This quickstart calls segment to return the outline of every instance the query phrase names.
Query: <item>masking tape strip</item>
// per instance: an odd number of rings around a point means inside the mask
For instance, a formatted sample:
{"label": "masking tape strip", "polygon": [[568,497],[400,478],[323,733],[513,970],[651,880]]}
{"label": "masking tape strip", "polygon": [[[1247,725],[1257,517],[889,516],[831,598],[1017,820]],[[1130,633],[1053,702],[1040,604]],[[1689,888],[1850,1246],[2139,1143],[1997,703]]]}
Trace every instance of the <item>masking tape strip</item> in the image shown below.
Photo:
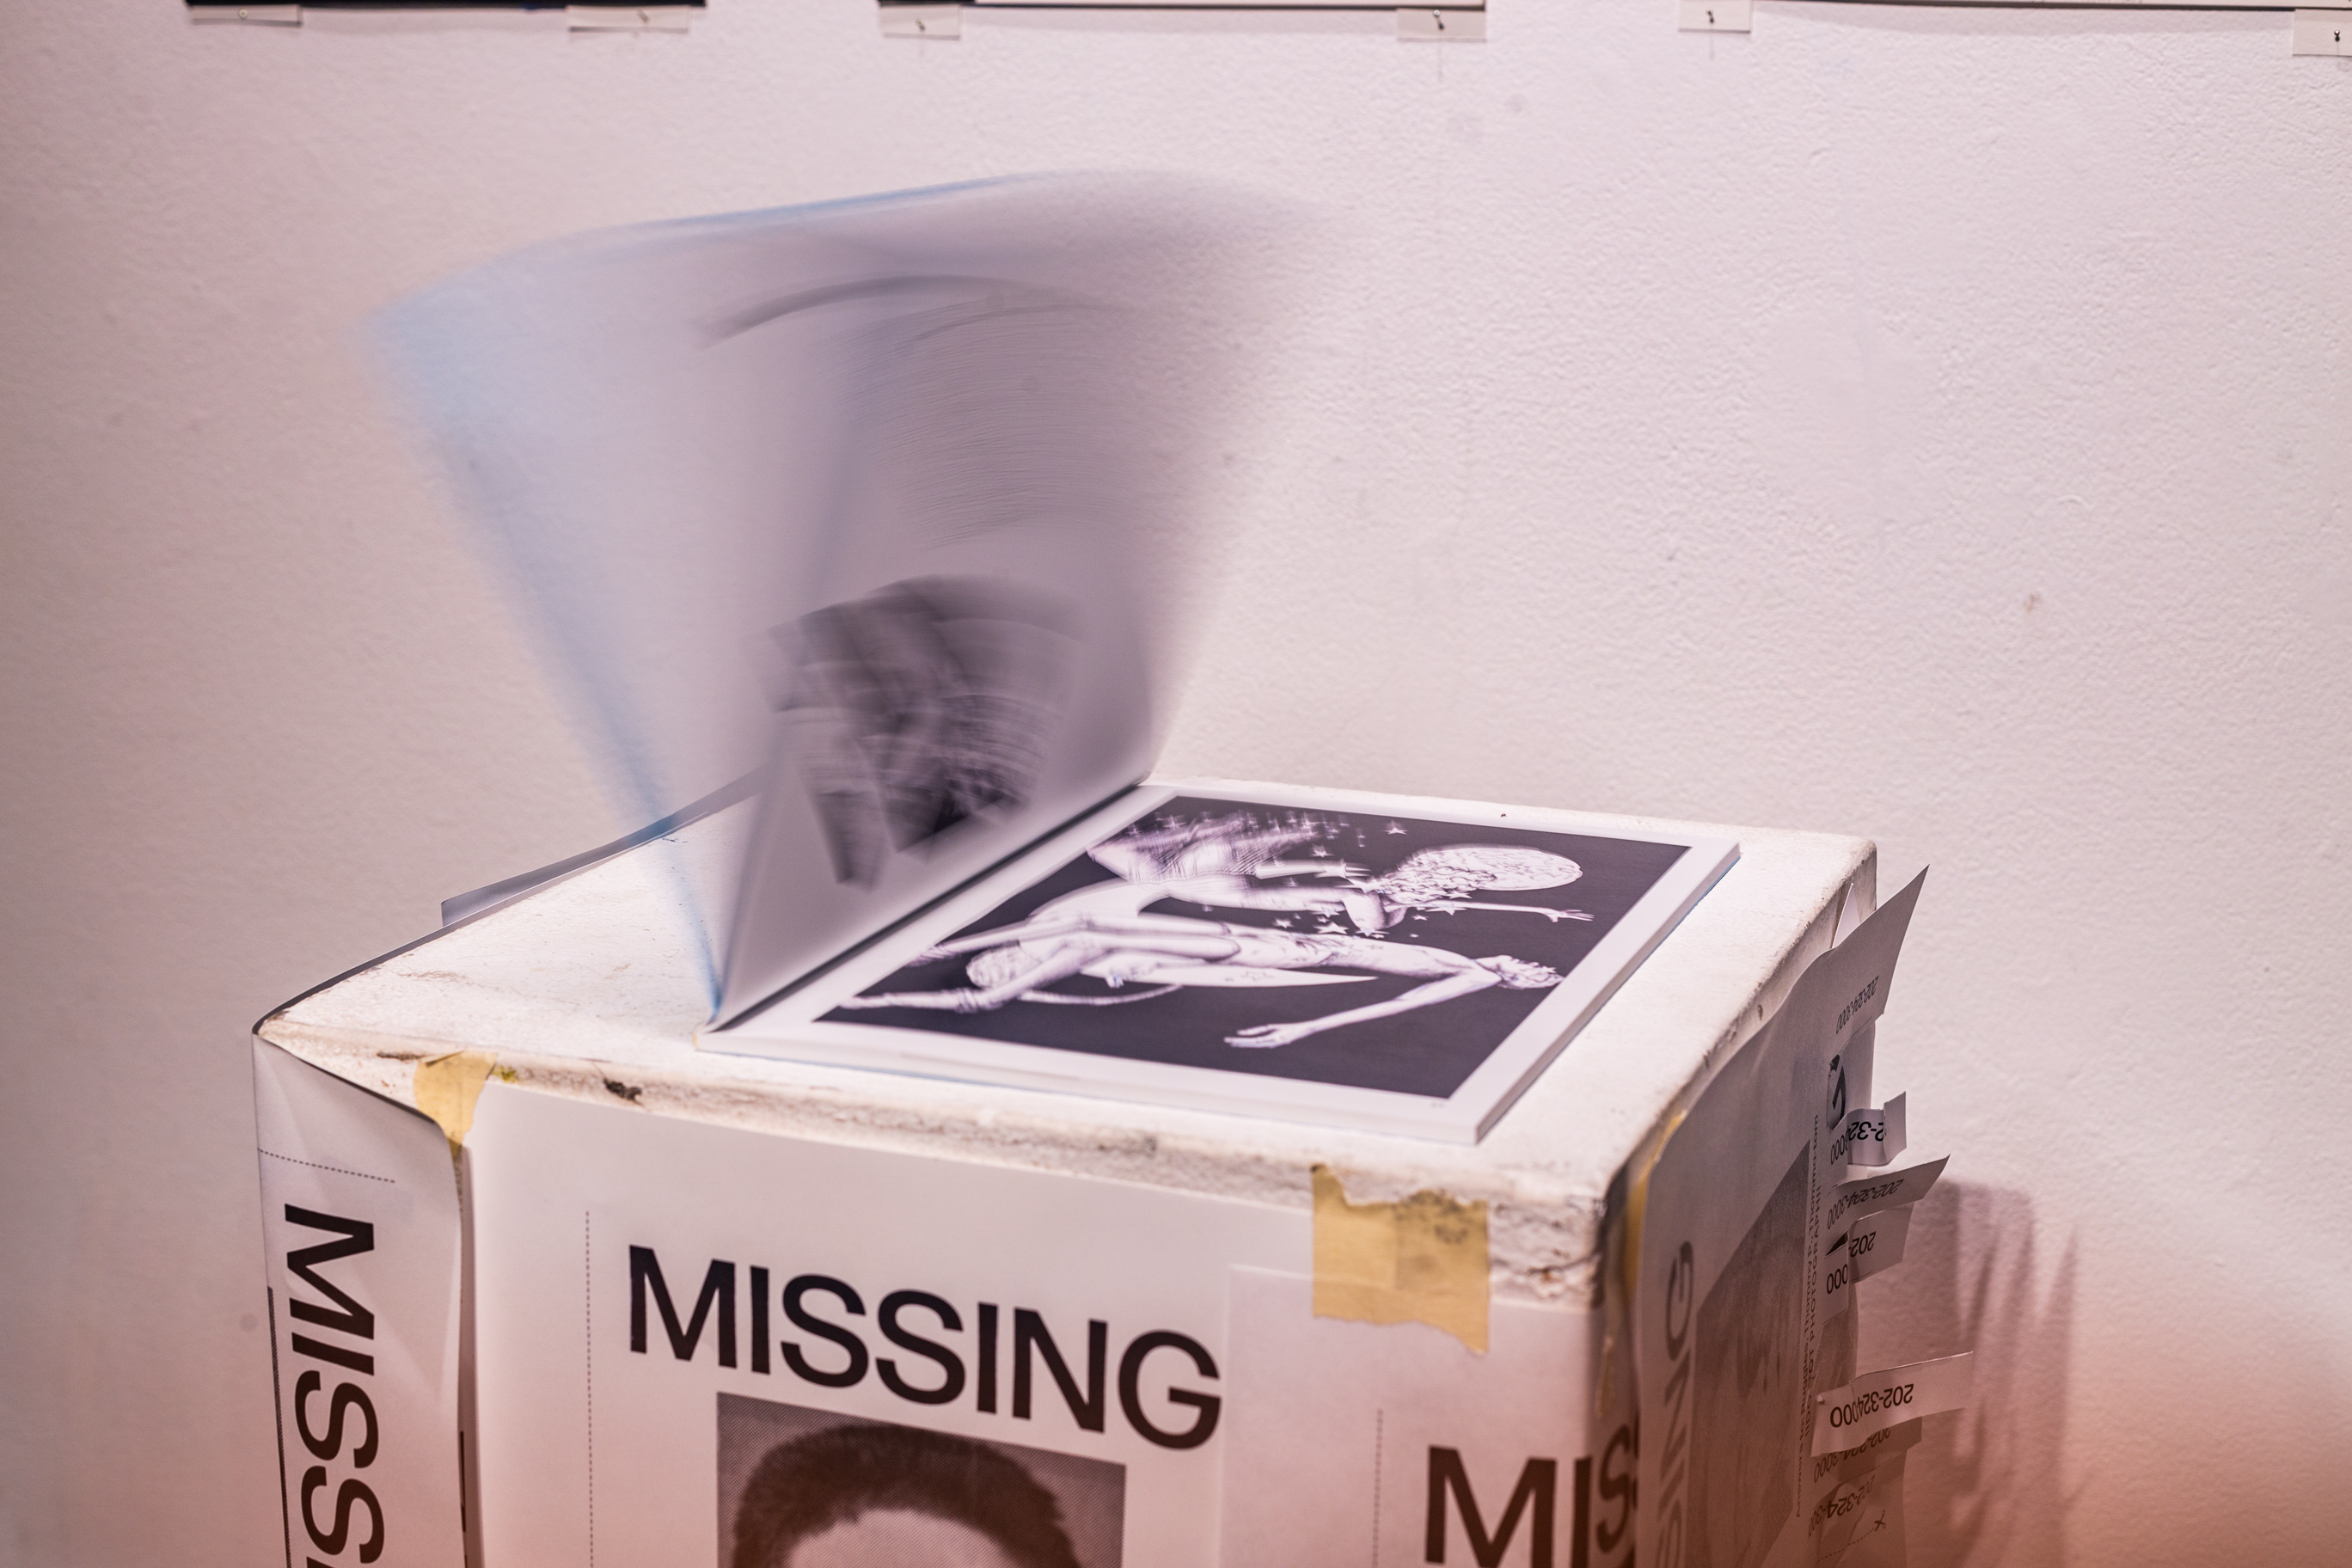
{"label": "masking tape strip", "polygon": [[1338,1177],[1327,1165],[1313,1166],[1313,1310],[1316,1316],[1382,1324],[1419,1321],[1453,1334],[1475,1353],[1488,1350],[1489,1282],[1488,1205],[1483,1201],[1466,1204],[1427,1189],[1398,1203],[1350,1204]]}
{"label": "masking tape strip", "polygon": [[461,1051],[425,1060],[415,1068],[412,1094],[417,1108],[439,1125],[449,1142],[453,1162],[457,1156],[473,1121],[476,1106],[486,1080],[497,1066],[494,1054],[477,1051]]}

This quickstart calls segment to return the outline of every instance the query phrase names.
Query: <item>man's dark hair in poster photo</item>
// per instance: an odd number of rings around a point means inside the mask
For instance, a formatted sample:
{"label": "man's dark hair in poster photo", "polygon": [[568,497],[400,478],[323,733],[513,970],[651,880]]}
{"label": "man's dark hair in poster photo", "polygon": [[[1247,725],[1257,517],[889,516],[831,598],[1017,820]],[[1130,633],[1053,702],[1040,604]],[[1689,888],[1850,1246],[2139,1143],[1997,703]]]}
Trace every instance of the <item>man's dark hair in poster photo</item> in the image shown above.
{"label": "man's dark hair in poster photo", "polygon": [[793,1437],[772,1447],[752,1470],[735,1513],[733,1568],[1081,1568],[1053,1494],[1018,1463],[990,1445],[947,1434],[897,1426],[859,1424],[835,1426]]}

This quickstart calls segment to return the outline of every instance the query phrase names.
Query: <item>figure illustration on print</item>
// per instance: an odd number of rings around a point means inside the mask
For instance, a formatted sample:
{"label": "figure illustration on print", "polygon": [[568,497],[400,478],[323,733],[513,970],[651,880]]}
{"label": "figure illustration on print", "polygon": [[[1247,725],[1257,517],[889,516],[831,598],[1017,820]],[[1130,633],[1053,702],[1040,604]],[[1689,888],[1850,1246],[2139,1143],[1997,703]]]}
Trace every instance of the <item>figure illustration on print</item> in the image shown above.
{"label": "figure illustration on print", "polygon": [[[1325,842],[1359,830],[1342,817],[1299,812],[1272,822],[1255,812],[1239,811],[1141,824],[1088,851],[1088,858],[1116,877],[1053,898],[1014,923],[964,933],[919,955],[918,964],[966,956],[965,985],[919,991],[886,990],[844,1000],[844,1009],[909,1008],[965,1014],[992,1012],[1014,1002],[1103,1007],[1169,996],[1189,988],[1244,989],[1360,984],[1385,976],[1413,983],[1400,994],[1306,1019],[1245,1026],[1223,1037],[1231,1047],[1274,1048],[1334,1029],[1401,1015],[1496,988],[1533,992],[1559,984],[1563,971],[1507,952],[1471,956],[1444,946],[1391,940],[1406,922],[1475,910],[1591,922],[1589,911],[1473,898],[1474,894],[1559,889],[1583,876],[1578,862],[1549,850],[1507,844],[1452,844],[1413,850],[1384,875],[1331,854]],[[1149,911],[1161,902],[1273,915],[1265,924]],[[1100,992],[1072,993],[1053,987],[1081,977],[1100,983]],[[1281,858],[1300,846],[1311,846],[1305,859]],[[1402,825],[1388,822],[1382,833],[1405,836]]]}

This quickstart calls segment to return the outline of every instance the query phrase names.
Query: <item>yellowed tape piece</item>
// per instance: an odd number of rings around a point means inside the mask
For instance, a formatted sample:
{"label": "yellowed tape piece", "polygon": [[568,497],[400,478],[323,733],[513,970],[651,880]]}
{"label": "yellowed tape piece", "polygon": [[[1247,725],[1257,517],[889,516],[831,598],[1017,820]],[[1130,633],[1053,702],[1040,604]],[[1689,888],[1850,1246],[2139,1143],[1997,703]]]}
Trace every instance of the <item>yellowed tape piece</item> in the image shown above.
{"label": "yellowed tape piece", "polygon": [[474,1118],[476,1106],[487,1079],[496,1068],[496,1056],[487,1052],[461,1051],[422,1061],[415,1070],[413,1095],[417,1108],[440,1126],[449,1141],[453,1161],[461,1149]]}
{"label": "yellowed tape piece", "polygon": [[1336,1174],[1326,1165],[1313,1166],[1314,1234],[1313,1310],[1317,1316],[1383,1324],[1419,1321],[1454,1335],[1475,1353],[1488,1349],[1489,1285],[1488,1208],[1485,1201],[1465,1204],[1438,1192],[1423,1191],[1398,1203],[1351,1204]]}

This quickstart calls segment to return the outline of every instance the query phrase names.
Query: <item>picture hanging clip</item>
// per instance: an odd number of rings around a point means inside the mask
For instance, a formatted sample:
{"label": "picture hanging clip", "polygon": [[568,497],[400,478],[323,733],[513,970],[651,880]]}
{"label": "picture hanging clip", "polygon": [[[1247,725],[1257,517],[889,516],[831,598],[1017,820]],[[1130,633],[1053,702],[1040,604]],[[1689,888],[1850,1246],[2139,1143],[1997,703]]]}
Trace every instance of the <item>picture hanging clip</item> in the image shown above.
{"label": "picture hanging clip", "polygon": [[2295,56],[2352,58],[2352,9],[2298,8],[2292,15],[2292,54]]}
{"label": "picture hanging clip", "polygon": [[196,4],[192,1],[187,9],[190,20],[198,23],[239,23],[276,26],[300,26],[302,18],[300,5],[292,4],[254,5]]}
{"label": "picture hanging clip", "polygon": [[567,26],[571,31],[688,32],[698,6],[681,5],[570,5],[565,7]]}
{"label": "picture hanging clip", "polygon": [[1752,32],[1753,0],[1677,0],[1678,30],[1747,33]]}
{"label": "picture hanging clip", "polygon": [[1396,14],[1400,41],[1448,42],[1485,42],[1486,37],[1486,13],[1484,8],[1439,8],[1399,9]]}
{"label": "picture hanging clip", "polygon": [[960,39],[962,6],[951,4],[906,4],[886,0],[878,8],[882,34],[889,37]]}

